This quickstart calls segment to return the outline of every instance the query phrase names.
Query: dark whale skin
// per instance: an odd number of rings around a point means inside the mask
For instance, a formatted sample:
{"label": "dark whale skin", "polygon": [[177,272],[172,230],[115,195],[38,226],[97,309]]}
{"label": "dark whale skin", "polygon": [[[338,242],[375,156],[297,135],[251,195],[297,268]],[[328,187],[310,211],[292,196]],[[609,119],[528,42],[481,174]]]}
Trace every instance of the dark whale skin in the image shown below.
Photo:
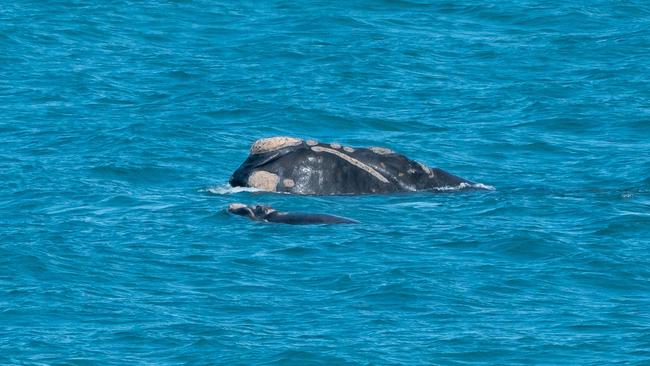
{"label": "dark whale skin", "polygon": [[[443,187],[457,187],[465,184],[470,188],[472,182],[436,168],[430,168],[403,155],[384,149],[383,153],[378,153],[372,148],[334,148],[328,144],[318,143],[310,145],[303,141],[299,145],[285,147],[272,151],[255,154],[251,154],[233,174],[229,180],[230,185],[237,187],[251,187],[250,177],[253,173],[261,171],[277,176],[277,184],[267,187],[269,191],[297,194],[318,195],[344,195],[381,194],[432,190]],[[290,180],[289,186],[282,183]]]}
{"label": "dark whale skin", "polygon": [[263,205],[247,205],[236,203],[228,205],[228,212],[235,215],[247,217],[252,220],[257,221],[297,225],[324,224],[356,224],[358,221],[342,217],[325,214],[299,213],[295,213],[279,212],[271,207]]}
{"label": "dark whale skin", "polygon": [[296,213],[285,213],[275,212],[264,219],[269,222],[298,225],[319,224],[356,224],[358,221],[342,217],[332,215],[322,214]]}

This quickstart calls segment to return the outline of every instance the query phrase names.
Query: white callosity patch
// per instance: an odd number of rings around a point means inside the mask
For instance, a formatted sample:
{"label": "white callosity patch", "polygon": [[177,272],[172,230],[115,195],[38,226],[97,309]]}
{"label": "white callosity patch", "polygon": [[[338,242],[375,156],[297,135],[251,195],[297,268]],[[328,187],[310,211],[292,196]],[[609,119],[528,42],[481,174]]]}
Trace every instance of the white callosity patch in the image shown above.
{"label": "white callosity patch", "polygon": [[289,188],[291,188],[295,186],[295,183],[293,179],[287,178],[288,179],[284,179],[283,182],[284,187]]}
{"label": "white callosity patch", "polygon": [[287,147],[300,145],[302,142],[302,140],[297,138],[282,136],[274,137],[261,139],[256,141],[252,146],[250,152],[252,154],[258,154],[277,150],[283,148]]}
{"label": "white callosity patch", "polygon": [[311,139],[310,139],[306,141],[307,145],[312,146],[316,146],[318,143],[318,141]]}
{"label": "white callosity patch", "polygon": [[391,150],[387,148],[379,147],[371,147],[368,149],[372,151],[375,153],[382,155],[394,154],[394,151]]}
{"label": "white callosity patch", "polygon": [[265,171],[255,171],[249,176],[248,181],[248,186],[257,188],[261,190],[273,192],[275,191],[279,180],[279,176],[275,174]]}
{"label": "white callosity patch", "polygon": [[337,156],[343,159],[349,163],[367,172],[376,178],[384,183],[390,183],[387,179],[373,168],[365,164],[358,160],[336,150],[331,149],[318,146],[315,146],[310,149],[316,152],[324,152],[332,154]]}
{"label": "white callosity patch", "polygon": [[335,149],[340,149],[341,147],[341,145],[337,143],[331,143],[330,146]]}
{"label": "white callosity patch", "polygon": [[343,147],[343,150],[349,153],[351,153],[355,151],[355,149],[351,147],[345,146],[347,147]]}

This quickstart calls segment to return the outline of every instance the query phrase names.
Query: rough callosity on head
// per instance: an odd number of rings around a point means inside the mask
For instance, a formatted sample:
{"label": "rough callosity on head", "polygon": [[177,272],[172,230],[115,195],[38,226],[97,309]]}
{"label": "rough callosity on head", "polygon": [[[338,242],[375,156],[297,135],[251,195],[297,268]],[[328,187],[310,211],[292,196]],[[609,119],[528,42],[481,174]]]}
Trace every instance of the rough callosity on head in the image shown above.
{"label": "rough callosity on head", "polygon": [[254,217],[254,212],[247,206],[243,204],[237,203],[233,203],[228,206],[228,212],[229,212],[236,215],[245,216],[252,218]]}
{"label": "rough callosity on head", "polygon": [[233,211],[238,209],[245,208],[246,206],[246,205],[239,203],[233,203],[228,206],[228,210]]}
{"label": "rough callosity on head", "polygon": [[395,152],[387,148],[379,147],[370,147],[369,149],[375,153],[382,155],[394,154]]}
{"label": "rough callosity on head", "polygon": [[233,203],[228,206],[228,212],[235,215],[244,216],[254,220],[265,220],[268,215],[274,213],[276,210],[269,206],[259,205],[246,205],[239,203]]}
{"label": "rough callosity on head", "polygon": [[252,146],[250,152],[252,154],[259,154],[276,150],[287,147],[300,145],[302,142],[302,140],[297,138],[283,136],[274,137],[261,139],[257,140]]}
{"label": "rough callosity on head", "polygon": [[248,186],[256,188],[266,191],[272,192],[276,191],[277,185],[279,181],[279,176],[275,174],[265,171],[259,170],[261,171],[255,171],[249,176],[248,181]]}

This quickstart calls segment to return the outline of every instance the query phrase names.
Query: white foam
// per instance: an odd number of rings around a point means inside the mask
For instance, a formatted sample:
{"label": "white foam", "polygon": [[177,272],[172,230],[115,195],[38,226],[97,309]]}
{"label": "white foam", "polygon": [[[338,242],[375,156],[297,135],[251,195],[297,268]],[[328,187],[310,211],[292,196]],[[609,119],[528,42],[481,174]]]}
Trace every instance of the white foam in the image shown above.
{"label": "white foam", "polygon": [[227,184],[211,187],[199,190],[202,192],[208,192],[213,194],[222,195],[226,195],[239,193],[244,192],[262,192],[263,190],[257,188],[247,187],[233,187]]}
{"label": "white foam", "polygon": [[[223,184],[218,186],[210,187],[200,190],[200,192],[207,192],[212,194],[221,195],[226,195],[235,194],[243,192],[268,192],[257,188],[247,187],[233,187],[227,184]],[[469,188],[482,189],[494,191],[495,187],[481,183],[470,184],[468,183],[462,183],[457,186],[448,186],[433,188],[432,191],[458,191]],[[297,185],[304,182],[296,182]],[[296,190],[300,192],[300,189]]]}
{"label": "white foam", "polygon": [[433,190],[438,191],[457,191],[469,188],[482,189],[494,191],[496,189],[492,186],[481,183],[477,183],[473,184],[465,183],[464,182],[456,186],[447,186],[434,188]]}
{"label": "white foam", "polygon": [[472,185],[473,189],[474,188],[484,189],[493,191],[497,189],[494,186],[488,185],[481,183],[477,183]]}

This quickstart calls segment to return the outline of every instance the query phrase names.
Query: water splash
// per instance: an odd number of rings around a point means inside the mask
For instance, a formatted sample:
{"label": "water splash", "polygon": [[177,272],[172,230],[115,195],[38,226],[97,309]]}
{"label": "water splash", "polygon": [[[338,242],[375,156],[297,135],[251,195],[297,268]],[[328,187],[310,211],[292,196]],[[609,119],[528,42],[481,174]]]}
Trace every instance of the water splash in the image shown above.
{"label": "water splash", "polygon": [[205,188],[198,191],[202,192],[206,192],[211,194],[220,195],[226,195],[235,194],[243,192],[262,192],[264,191],[257,188],[247,187],[233,187],[227,184]]}
{"label": "water splash", "polygon": [[463,182],[457,186],[448,186],[433,188],[432,191],[445,191],[443,192],[452,191],[459,191],[467,189],[478,189],[494,191],[497,189],[493,186],[480,183],[471,183],[473,184]]}

